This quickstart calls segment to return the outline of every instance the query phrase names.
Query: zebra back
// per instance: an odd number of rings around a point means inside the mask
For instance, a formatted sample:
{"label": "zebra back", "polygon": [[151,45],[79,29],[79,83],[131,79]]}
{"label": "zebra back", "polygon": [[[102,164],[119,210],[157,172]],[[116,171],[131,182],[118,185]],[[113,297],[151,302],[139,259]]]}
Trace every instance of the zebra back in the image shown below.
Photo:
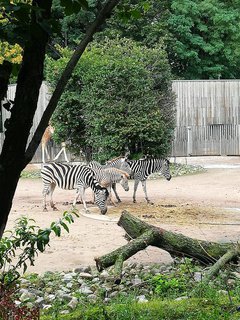
{"label": "zebra back", "polygon": [[59,187],[63,189],[68,189],[70,190],[76,188],[79,184],[85,187],[90,187],[95,191],[103,189],[96,179],[95,180],[94,172],[92,169],[84,165],[76,165],[57,163],[50,163],[45,165],[41,171],[41,174],[44,184],[48,184],[55,183]]}
{"label": "zebra back", "polygon": [[106,163],[104,166],[105,167],[114,167],[121,170],[127,172],[130,176],[131,172],[131,169],[127,161],[126,157],[120,157],[122,156],[115,158],[108,161]]}

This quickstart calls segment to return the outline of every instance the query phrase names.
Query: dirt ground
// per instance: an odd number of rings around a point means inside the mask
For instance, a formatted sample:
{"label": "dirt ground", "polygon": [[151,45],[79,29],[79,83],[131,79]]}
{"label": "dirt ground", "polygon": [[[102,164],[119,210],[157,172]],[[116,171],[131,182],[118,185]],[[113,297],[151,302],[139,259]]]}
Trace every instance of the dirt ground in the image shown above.
{"label": "dirt ground", "polygon": [[[51,246],[42,254],[38,256],[35,266],[29,268],[30,272],[42,273],[46,271],[52,271],[71,270],[83,265],[95,265],[93,258],[107,253],[127,243],[124,237],[124,230],[117,226],[117,221],[122,211],[127,210],[148,222],[166,229],[199,239],[222,242],[239,240],[240,226],[240,187],[239,183],[240,169],[240,163],[238,156],[233,163],[228,158],[228,163],[225,167],[221,164],[209,161],[206,172],[192,175],[173,177],[170,182],[163,179],[153,180],[147,180],[147,186],[148,194],[153,204],[149,205],[145,203],[143,191],[140,184],[137,193],[137,204],[132,204],[133,181],[129,181],[130,191],[126,193],[118,184],[117,189],[123,202],[116,207],[109,206],[107,216],[100,215],[97,208],[89,205],[91,213],[87,215],[80,215],[70,227],[70,234],[64,231],[60,238],[52,237]],[[9,218],[7,229],[11,228],[18,217],[25,215],[35,220],[38,226],[47,227],[61,216],[64,211],[70,209],[70,205],[64,205],[64,202],[72,202],[74,195],[74,190],[68,191],[57,188],[54,193],[54,198],[59,211],[42,212],[42,184],[41,179],[21,179],[18,186]],[[142,263],[169,263],[173,260],[167,252],[153,247],[149,247],[145,250],[138,253],[128,260]],[[91,192],[87,189],[87,196],[91,197]],[[81,212],[82,207],[79,203],[78,208]]]}

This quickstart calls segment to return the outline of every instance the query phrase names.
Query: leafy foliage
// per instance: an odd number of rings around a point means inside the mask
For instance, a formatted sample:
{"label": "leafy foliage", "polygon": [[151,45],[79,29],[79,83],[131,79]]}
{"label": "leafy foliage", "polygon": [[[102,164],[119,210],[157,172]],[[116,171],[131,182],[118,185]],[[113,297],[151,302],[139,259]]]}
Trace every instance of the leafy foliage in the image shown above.
{"label": "leafy foliage", "polygon": [[50,228],[41,229],[34,224],[29,224],[35,221],[24,216],[17,220],[14,232],[10,231],[10,236],[5,236],[0,239],[0,267],[1,271],[0,276],[0,315],[1,319],[32,320],[39,319],[39,308],[37,307],[30,308],[23,305],[16,305],[14,301],[16,293],[16,282],[20,275],[21,270],[24,272],[28,269],[27,262],[34,266],[35,259],[39,252],[44,252],[47,245],[49,245],[50,237],[51,233],[53,233],[60,238],[62,228],[68,232],[69,230],[67,223],[71,223],[74,222],[73,215],[78,215],[73,211],[72,213],[66,212],[63,213],[63,218],[56,222],[52,222]]}
{"label": "leafy foliage", "polygon": [[[81,62],[76,70],[52,120],[55,127],[55,136],[58,141],[71,140],[71,149],[77,153],[82,150],[88,158],[93,157],[101,161],[130,149],[131,154],[139,155],[148,153],[152,155],[162,155],[167,153],[169,149],[174,127],[174,99],[171,89],[171,75],[165,52],[160,45],[150,49],[135,42],[127,39],[110,40],[106,38],[104,42],[92,44],[90,49],[86,51]],[[50,82],[54,83],[59,71],[63,68],[66,58],[64,57],[56,61],[49,59],[47,69],[47,76]],[[66,55],[66,49],[62,51]]]}
{"label": "leafy foliage", "polygon": [[20,276],[19,270],[26,271],[28,262],[32,265],[34,265],[35,259],[39,252],[44,252],[47,245],[49,245],[50,237],[51,233],[53,233],[60,238],[62,228],[69,232],[69,229],[66,223],[74,223],[73,214],[77,216],[76,212],[72,210],[72,213],[66,212],[63,213],[63,218],[56,222],[52,222],[51,226],[45,229],[41,229],[37,226],[29,223],[35,220],[24,217],[18,219],[13,233],[9,230],[10,236],[4,236],[0,241],[0,267],[1,271],[0,278],[0,285],[9,286],[17,280]]}
{"label": "leafy foliage", "polygon": [[[103,31],[102,36],[116,37],[116,35],[133,39],[150,47],[154,46],[155,44],[163,41],[166,46],[169,61],[172,71],[176,78],[193,79],[240,78],[240,72],[239,64],[240,58],[239,43],[240,33],[240,18],[239,5],[238,1],[208,0],[190,0],[179,2],[178,0],[164,1],[153,0],[145,1],[130,1],[125,0],[111,19],[108,28]],[[129,13],[134,12],[138,12],[138,19]],[[97,39],[102,39],[99,35]]]}

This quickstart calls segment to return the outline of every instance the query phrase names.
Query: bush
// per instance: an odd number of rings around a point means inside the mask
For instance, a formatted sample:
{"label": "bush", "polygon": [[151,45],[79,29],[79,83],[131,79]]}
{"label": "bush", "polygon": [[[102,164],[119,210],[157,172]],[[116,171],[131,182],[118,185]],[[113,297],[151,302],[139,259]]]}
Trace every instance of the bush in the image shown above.
{"label": "bush", "polygon": [[[158,45],[152,49],[140,45],[132,40],[124,39],[111,40],[107,39],[99,44],[93,43],[83,56],[61,100],[52,120],[55,129],[55,138],[58,142],[70,140],[70,148],[78,155],[81,149],[88,158],[92,157],[100,161],[106,160],[128,150],[133,156],[145,154],[160,156],[168,153],[171,143],[174,127],[175,99],[171,90],[171,75],[166,54],[162,46]],[[66,49],[62,51],[63,57],[57,61],[48,58],[47,71],[47,78],[53,85],[67,60],[68,53]]]}

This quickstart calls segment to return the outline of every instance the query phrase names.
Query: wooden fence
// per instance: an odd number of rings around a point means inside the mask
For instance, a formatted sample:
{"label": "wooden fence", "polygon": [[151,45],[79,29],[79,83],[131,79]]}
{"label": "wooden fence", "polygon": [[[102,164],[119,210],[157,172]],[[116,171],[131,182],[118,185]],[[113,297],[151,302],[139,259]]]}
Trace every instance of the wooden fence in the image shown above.
{"label": "wooden fence", "polygon": [[[174,139],[172,145],[172,156],[207,155],[240,155],[240,80],[177,80],[172,83],[173,90],[176,94],[176,126]],[[43,82],[38,103],[38,108],[35,115],[32,128],[29,139],[31,139],[49,100],[49,95],[47,87]],[[49,147],[49,151],[52,157],[58,153],[61,147],[53,143]],[[14,100],[16,85],[9,85],[8,98]],[[37,163],[41,162],[41,148],[39,147],[32,161]],[[10,116],[9,112],[2,108],[2,124]],[[4,132],[0,134],[0,150],[1,150],[4,137]],[[68,158],[73,160],[72,155],[68,152]],[[60,161],[65,159],[59,158]],[[80,159],[73,159],[77,161]]]}
{"label": "wooden fence", "polygon": [[177,156],[200,155],[240,155],[240,141],[239,137],[240,129],[240,80],[198,80],[194,81],[180,80],[178,81],[173,81],[172,87],[177,96],[176,107],[177,111],[176,116],[176,124],[175,135],[172,148],[172,155]]}
{"label": "wooden fence", "polygon": [[[46,107],[50,97],[49,91],[47,86],[44,82],[41,87],[40,92],[38,103],[38,107],[34,116],[32,128],[30,132],[29,141],[30,141],[40,121],[42,115]],[[58,145],[51,141],[48,146],[48,150],[52,160],[55,157],[61,149],[61,146]],[[42,161],[42,157],[41,146],[39,146],[32,160],[32,163],[41,163]],[[10,85],[8,89],[7,98],[11,100],[14,100],[16,89],[16,85]],[[2,108],[2,126],[4,129],[4,121],[8,118],[10,117],[10,113],[6,109]],[[1,151],[3,143],[4,137],[4,132],[0,132],[0,151]],[[67,151],[68,160],[69,159],[73,159],[72,155]],[[57,159],[60,161],[64,161],[64,159],[63,154]],[[77,158],[73,160],[80,160],[79,159],[78,159]]]}

